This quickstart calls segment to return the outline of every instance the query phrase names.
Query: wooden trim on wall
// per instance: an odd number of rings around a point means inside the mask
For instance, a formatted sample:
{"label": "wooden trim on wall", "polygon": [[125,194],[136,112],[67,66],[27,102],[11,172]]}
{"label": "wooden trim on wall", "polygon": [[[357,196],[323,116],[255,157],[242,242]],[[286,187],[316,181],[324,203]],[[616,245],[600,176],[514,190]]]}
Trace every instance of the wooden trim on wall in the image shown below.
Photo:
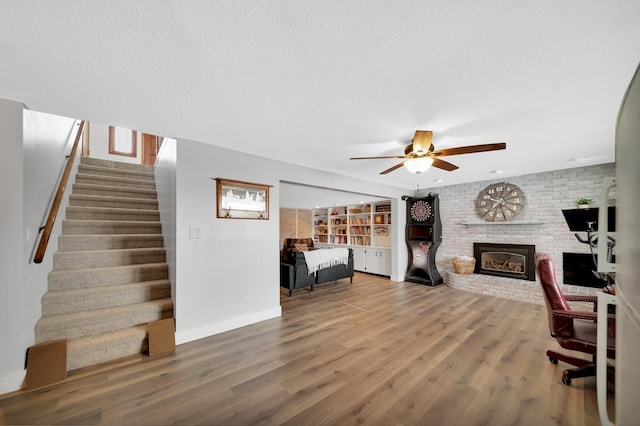
{"label": "wooden trim on wall", "polygon": [[85,125],[82,138],[82,154],[80,154],[84,157],[89,157],[90,155],[90,122],[86,122]]}
{"label": "wooden trim on wall", "polygon": [[155,135],[149,134],[143,132],[141,135],[141,164],[146,165],[154,165],[157,157],[157,153],[159,148],[158,143],[159,138]]}
{"label": "wooden trim on wall", "polygon": [[131,143],[132,147],[131,152],[124,152],[116,150],[115,140],[116,126],[109,126],[109,154],[119,155],[124,156],[133,157],[137,157],[137,133],[135,130],[131,130],[132,138]]}
{"label": "wooden trim on wall", "polygon": [[[217,218],[230,219],[269,219],[269,189],[273,186],[270,185],[248,182],[219,178],[215,178],[216,184],[217,214]],[[233,195],[240,194],[240,197],[226,197],[227,192],[235,193]],[[253,204],[250,199],[244,198],[245,193],[250,197],[254,197]],[[261,202],[258,198],[262,197]]]}

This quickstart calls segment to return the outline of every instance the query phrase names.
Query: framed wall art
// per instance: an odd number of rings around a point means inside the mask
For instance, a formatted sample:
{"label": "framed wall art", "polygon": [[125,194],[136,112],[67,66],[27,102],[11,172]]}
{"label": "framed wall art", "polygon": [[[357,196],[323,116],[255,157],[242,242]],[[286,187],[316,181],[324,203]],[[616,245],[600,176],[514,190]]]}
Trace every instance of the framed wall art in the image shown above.
{"label": "framed wall art", "polygon": [[220,178],[216,178],[217,214],[217,218],[234,219],[258,219],[269,220],[269,189],[272,185],[267,185],[240,181]]}
{"label": "framed wall art", "polygon": [[388,236],[388,230],[387,226],[377,225],[379,226],[374,226],[374,232],[373,232],[375,236]]}

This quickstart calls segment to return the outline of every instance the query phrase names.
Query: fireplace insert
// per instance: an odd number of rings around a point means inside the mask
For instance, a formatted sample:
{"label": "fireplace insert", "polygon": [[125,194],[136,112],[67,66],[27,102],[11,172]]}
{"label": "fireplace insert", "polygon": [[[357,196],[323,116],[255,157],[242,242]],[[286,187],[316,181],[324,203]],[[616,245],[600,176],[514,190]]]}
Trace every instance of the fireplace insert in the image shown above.
{"label": "fireplace insert", "polygon": [[535,245],[511,244],[483,243],[474,243],[474,256],[476,261],[475,266],[474,273],[535,281],[535,268],[534,261]]}

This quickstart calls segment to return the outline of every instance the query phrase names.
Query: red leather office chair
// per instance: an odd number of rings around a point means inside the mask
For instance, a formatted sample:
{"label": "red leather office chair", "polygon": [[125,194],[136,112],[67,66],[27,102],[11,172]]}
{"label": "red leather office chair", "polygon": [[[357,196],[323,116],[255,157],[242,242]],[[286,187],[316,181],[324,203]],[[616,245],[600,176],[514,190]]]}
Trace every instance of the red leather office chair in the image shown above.
{"label": "red leather office chair", "polygon": [[[582,352],[592,355],[591,361],[562,354],[549,349],[546,354],[554,365],[561,361],[578,367],[573,369],[568,369],[563,372],[562,383],[569,385],[574,378],[594,376],[596,371],[595,365],[597,326],[595,322],[598,312],[586,311],[573,311],[567,301],[594,302],[594,311],[597,306],[597,296],[563,295],[556,280],[553,264],[549,256],[543,253],[535,253],[535,261],[547,308],[550,334],[555,338],[562,348]],[[614,334],[615,330],[615,315],[609,314],[607,353],[608,358],[615,358]]]}

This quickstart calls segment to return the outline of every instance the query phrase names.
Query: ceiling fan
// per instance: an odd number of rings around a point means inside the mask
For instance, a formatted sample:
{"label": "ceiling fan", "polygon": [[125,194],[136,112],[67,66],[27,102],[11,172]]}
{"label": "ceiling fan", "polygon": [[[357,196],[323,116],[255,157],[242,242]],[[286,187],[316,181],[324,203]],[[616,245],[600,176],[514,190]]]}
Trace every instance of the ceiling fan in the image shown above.
{"label": "ceiling fan", "polygon": [[405,155],[391,156],[367,157],[352,157],[351,160],[401,158],[403,161],[381,172],[380,174],[387,174],[403,166],[404,165],[411,173],[420,173],[425,171],[431,166],[439,168],[448,171],[458,170],[458,166],[443,160],[439,157],[506,149],[506,143],[495,143],[467,146],[435,150],[432,144],[432,131],[417,130],[415,133],[412,143],[406,146],[404,150]]}

